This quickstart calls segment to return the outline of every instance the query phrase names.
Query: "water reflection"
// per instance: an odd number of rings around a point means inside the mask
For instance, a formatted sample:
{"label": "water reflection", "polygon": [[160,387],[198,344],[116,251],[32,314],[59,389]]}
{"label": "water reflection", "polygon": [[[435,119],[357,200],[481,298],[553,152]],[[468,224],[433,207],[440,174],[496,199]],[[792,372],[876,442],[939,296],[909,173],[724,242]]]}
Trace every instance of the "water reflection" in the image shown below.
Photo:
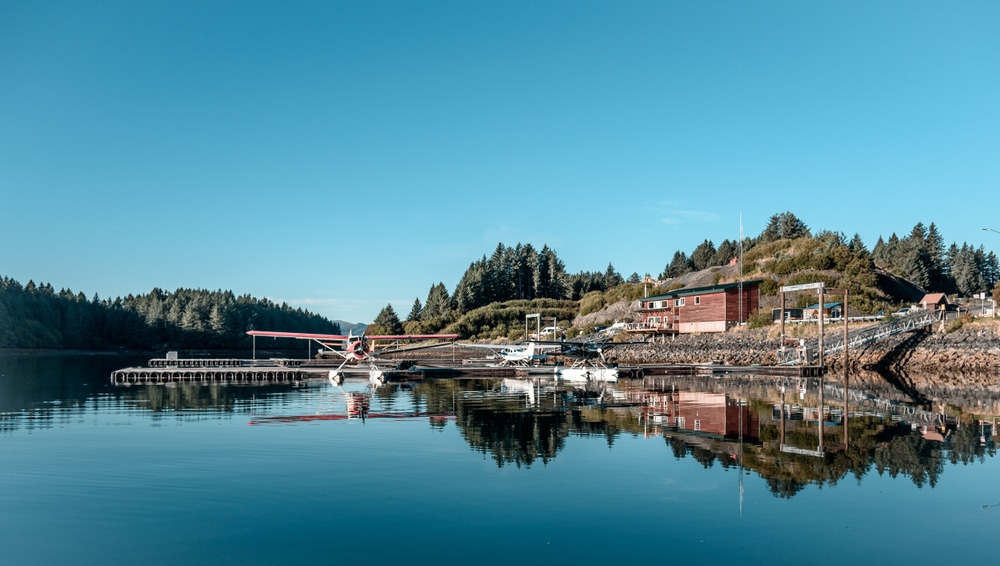
{"label": "water reflection", "polygon": [[0,358],[0,434],[73,425],[81,415],[132,413],[151,415],[154,421],[169,416],[244,420],[255,425],[348,420],[413,419],[441,429],[452,422],[474,453],[490,458],[498,467],[546,465],[565,451],[569,437],[600,437],[611,447],[624,435],[655,440],[660,438],[676,459],[692,458],[705,468],[738,468],[761,476],[775,497],[790,498],[810,485],[834,485],[848,477],[860,481],[872,473],[905,478],[920,487],[937,485],[948,464],[976,464],[996,455],[996,414],[981,412],[982,398],[960,390],[954,396],[917,395],[863,378],[848,391],[829,378],[823,386],[825,405],[820,404],[820,380],[773,377],[657,377],[608,384],[571,385],[546,379],[445,379],[381,385],[364,381],[333,383],[323,380],[296,385],[245,387],[214,385],[160,385],[112,387],[105,378],[112,369],[123,366],[121,358]]}

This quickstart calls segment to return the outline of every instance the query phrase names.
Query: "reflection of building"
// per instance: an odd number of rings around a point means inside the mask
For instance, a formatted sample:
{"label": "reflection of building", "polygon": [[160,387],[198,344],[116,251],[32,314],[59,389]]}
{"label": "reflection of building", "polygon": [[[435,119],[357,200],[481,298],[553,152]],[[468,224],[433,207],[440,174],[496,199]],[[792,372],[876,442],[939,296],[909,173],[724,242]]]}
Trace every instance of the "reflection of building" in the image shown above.
{"label": "reflection of building", "polygon": [[746,440],[756,439],[758,435],[758,417],[739,402],[719,393],[682,391],[670,392],[643,392],[645,416],[647,422],[666,428],[671,428],[734,439],[742,436]]}

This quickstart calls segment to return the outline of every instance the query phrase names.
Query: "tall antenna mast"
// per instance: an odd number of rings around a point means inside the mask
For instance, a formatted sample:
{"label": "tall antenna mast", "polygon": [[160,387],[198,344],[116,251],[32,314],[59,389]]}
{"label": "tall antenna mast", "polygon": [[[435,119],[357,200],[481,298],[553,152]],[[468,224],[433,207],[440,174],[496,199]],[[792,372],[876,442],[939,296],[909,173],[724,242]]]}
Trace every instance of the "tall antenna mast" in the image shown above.
{"label": "tall antenna mast", "polygon": [[739,308],[738,319],[739,325],[742,325],[743,321],[743,286],[742,281],[743,259],[743,236],[742,211],[740,211],[740,232],[739,239],[738,284],[739,301],[738,299]]}

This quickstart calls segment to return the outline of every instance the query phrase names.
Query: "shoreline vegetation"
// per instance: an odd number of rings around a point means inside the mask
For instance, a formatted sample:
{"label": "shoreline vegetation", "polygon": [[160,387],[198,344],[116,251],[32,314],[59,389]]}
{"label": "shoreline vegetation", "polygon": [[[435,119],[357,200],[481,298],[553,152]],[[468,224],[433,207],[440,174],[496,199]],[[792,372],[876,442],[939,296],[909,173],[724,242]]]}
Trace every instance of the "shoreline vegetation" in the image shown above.
{"label": "shoreline vegetation", "polygon": [[[1000,319],[974,319],[949,332],[941,325],[894,336],[849,352],[851,372],[875,371],[902,374],[993,373],[1000,384]],[[665,337],[639,344],[624,345],[609,351],[607,355],[609,362],[625,365],[658,364],[702,364],[717,361],[734,366],[773,365],[777,363],[776,352],[780,339],[778,327],[753,329],[741,328],[718,334],[691,334]],[[0,348],[0,354],[31,356],[113,355],[163,357],[169,349],[116,349]],[[250,357],[251,348],[233,349],[206,348],[178,349],[182,357]],[[257,358],[278,356],[304,358],[308,354],[300,349],[257,349]],[[843,372],[843,354],[829,354],[825,360],[831,374]],[[792,338],[816,338],[818,329],[798,326],[786,336]],[[828,325],[825,334],[831,337],[838,335],[843,326]],[[470,351],[464,357],[481,357],[481,351]],[[432,353],[424,353],[413,357],[434,357]],[[452,349],[441,349],[451,357]]]}
{"label": "shoreline vegetation", "polygon": [[[369,326],[351,331],[372,334],[412,334],[453,333],[468,341],[511,343],[524,337],[527,317],[535,316],[567,329],[567,337],[587,336],[612,324],[639,321],[639,299],[650,294],[759,279],[761,309],[748,320],[748,325],[718,334],[659,337],[647,343],[612,349],[609,360],[622,364],[665,363],[705,363],[718,360],[730,365],[774,365],[779,338],[771,322],[771,309],[778,306],[781,287],[813,283],[849,290],[849,310],[870,316],[916,305],[929,290],[953,296],[1000,299],[1000,263],[993,252],[953,242],[949,247],[934,224],[917,223],[907,235],[880,238],[870,250],[856,233],[853,238],[826,229],[814,233],[790,211],[773,215],[761,234],[738,241],[724,240],[718,247],[707,238],[688,255],[678,249],[659,275],[633,273],[624,279],[610,262],[603,271],[569,273],[555,251],[547,246],[499,244],[493,252],[472,263],[450,293],[443,283],[432,284],[424,302],[417,298],[403,321],[388,304]],[[30,281],[26,285],[0,275],[0,353],[40,352],[46,354],[87,353],[158,354],[168,352],[250,352],[247,329],[338,334],[346,332],[340,323],[305,310],[223,290],[181,289],[171,292],[156,288],[146,294],[106,300]],[[929,331],[911,332],[851,352],[851,370],[873,369],[884,372],[1000,372],[997,323],[965,316]],[[814,293],[793,294],[789,308],[804,308],[816,300]],[[296,351],[292,340],[269,342],[269,350]],[[807,325],[798,325],[787,333],[792,338],[810,337]],[[834,354],[825,361],[836,372],[841,359]],[[825,331],[837,333],[836,324]]]}

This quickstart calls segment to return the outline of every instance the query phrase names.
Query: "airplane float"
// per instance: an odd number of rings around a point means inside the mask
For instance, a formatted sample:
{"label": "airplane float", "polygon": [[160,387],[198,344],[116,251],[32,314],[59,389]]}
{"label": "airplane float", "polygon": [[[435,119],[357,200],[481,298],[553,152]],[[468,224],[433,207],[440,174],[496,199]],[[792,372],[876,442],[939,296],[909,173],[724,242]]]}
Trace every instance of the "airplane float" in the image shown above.
{"label": "airplane float", "polygon": [[[371,382],[381,384],[384,379],[384,371],[377,366],[376,362],[379,355],[441,346],[444,340],[454,340],[458,338],[458,334],[371,335],[338,335],[250,330],[246,334],[255,337],[287,338],[314,341],[322,347],[317,354],[318,358],[333,355],[342,357],[343,361],[337,368],[330,370],[329,378],[333,382],[340,378],[343,368],[348,364],[367,364],[369,368],[369,378]],[[429,341],[430,339],[438,342],[416,346],[399,344],[404,341]],[[384,348],[376,349],[376,342],[392,342]]]}

